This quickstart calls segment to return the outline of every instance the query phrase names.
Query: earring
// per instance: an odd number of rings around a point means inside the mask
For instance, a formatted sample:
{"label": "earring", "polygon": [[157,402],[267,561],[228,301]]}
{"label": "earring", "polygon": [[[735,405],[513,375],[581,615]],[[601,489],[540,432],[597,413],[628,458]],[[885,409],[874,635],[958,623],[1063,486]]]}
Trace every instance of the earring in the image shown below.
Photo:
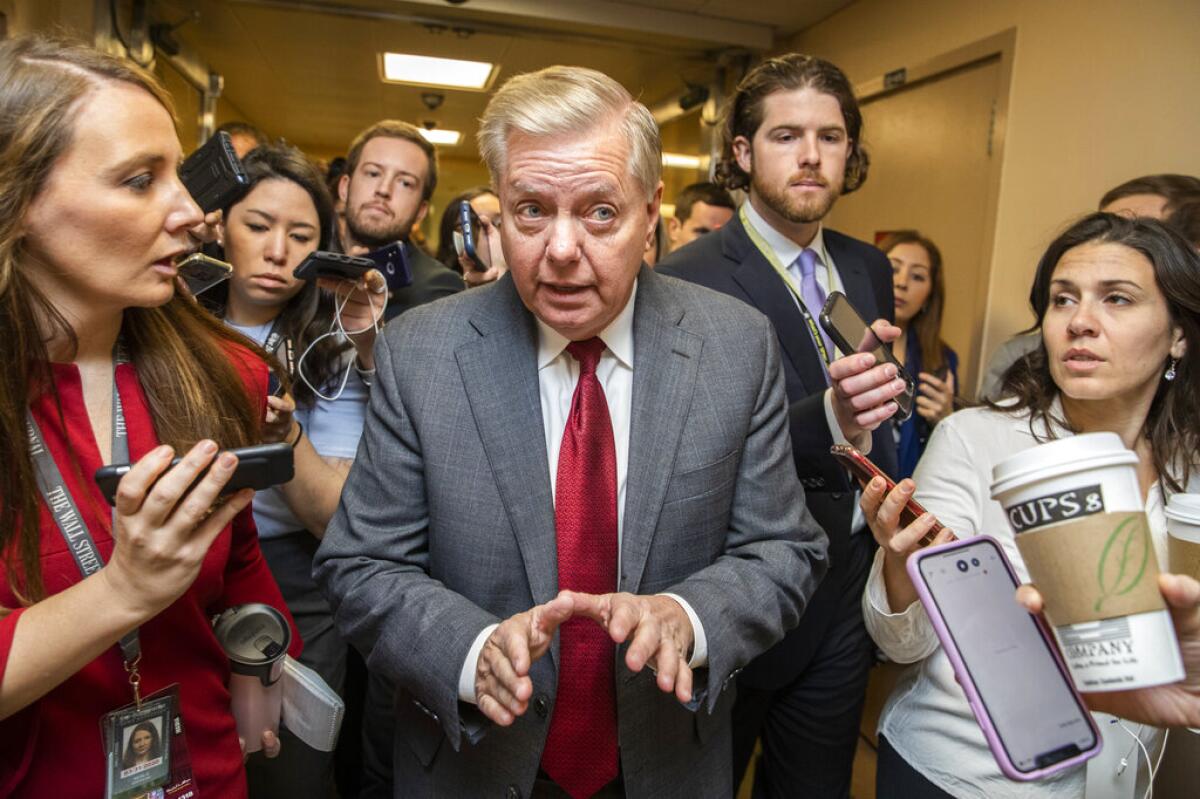
{"label": "earring", "polygon": [[1175,379],[1177,374],[1176,369],[1178,362],[1177,358],[1172,357],[1170,365],[1164,374],[1164,379],[1169,382]]}

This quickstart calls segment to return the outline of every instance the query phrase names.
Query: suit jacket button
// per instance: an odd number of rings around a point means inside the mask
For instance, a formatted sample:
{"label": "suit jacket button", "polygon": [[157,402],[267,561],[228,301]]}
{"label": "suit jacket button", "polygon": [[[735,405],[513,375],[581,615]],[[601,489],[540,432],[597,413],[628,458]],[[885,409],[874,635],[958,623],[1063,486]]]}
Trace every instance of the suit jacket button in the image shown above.
{"label": "suit jacket button", "polygon": [[831,495],[831,499],[835,501],[839,501],[845,495],[841,492],[832,492]]}
{"label": "suit jacket button", "polygon": [[507,799],[521,799],[522,794],[517,785],[509,785],[506,794]]}
{"label": "suit jacket button", "polygon": [[538,695],[534,700],[533,704],[535,712],[539,718],[544,719],[548,716],[548,704],[544,696]]}

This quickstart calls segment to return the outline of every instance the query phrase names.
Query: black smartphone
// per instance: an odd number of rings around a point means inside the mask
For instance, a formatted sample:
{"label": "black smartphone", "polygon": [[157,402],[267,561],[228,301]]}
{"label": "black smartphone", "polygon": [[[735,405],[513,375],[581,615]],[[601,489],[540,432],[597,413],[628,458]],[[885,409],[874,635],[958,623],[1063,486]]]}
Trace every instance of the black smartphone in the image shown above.
{"label": "black smartphone", "polygon": [[869,352],[875,356],[877,363],[889,362],[897,368],[897,374],[905,383],[905,389],[894,399],[900,410],[891,418],[897,423],[907,420],[912,413],[915,401],[916,383],[894,356],[889,347],[880,342],[870,327],[844,294],[835,291],[829,293],[819,318],[820,324],[842,353]]}
{"label": "black smartphone", "polygon": [[371,259],[332,252],[319,250],[310,253],[294,271],[294,277],[305,280],[322,278],[358,280],[376,265]]}
{"label": "black smartphone", "polygon": [[389,291],[393,291],[411,285],[413,279],[410,265],[407,258],[403,242],[398,241],[367,253],[364,257],[373,262],[376,269],[383,274]]}
{"label": "black smartphone", "polygon": [[223,131],[216,134],[183,161],[179,173],[182,181],[196,202],[206,214],[226,207],[247,191],[250,181],[234,149],[229,134]]}
{"label": "black smartphone", "polygon": [[462,201],[457,212],[453,236],[456,253],[465,258],[473,271],[485,272],[490,268],[491,252],[488,240],[488,231],[468,201]]}
{"label": "black smartphone", "polygon": [[232,264],[213,258],[202,253],[193,253],[178,264],[177,269],[192,295],[196,296],[210,289],[228,279],[232,275],[233,269]]}
{"label": "black smartphone", "polygon": [[[291,446],[284,442],[279,442],[230,450],[239,460],[233,475],[220,492],[220,496],[227,496],[245,488],[251,488],[257,491],[290,481],[294,475],[294,453]],[[119,481],[131,469],[133,464],[108,464],[95,471],[94,480],[111,506],[115,504],[115,495]],[[203,477],[203,472],[186,491],[191,491]],[[173,467],[181,461],[182,457],[176,457],[169,466]]]}

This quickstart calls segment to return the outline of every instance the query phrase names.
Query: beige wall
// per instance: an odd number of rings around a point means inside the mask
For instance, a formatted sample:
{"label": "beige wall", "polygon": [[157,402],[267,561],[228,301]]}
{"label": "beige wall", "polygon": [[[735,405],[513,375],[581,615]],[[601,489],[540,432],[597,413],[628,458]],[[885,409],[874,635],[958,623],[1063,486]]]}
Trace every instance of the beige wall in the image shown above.
{"label": "beige wall", "polygon": [[1138,4],[1108,0],[862,0],[797,36],[792,48],[826,57],[841,66],[856,84],[900,67],[915,64],[1012,27],[1017,33],[983,351],[987,354],[1013,332],[1031,323],[1026,300],[1036,261],[1051,237],[1069,218],[1092,209],[1105,190],[1129,177],[1156,172],[1200,173],[1200,50],[1194,37],[1200,29],[1200,3],[1190,0],[1150,0]]}
{"label": "beige wall", "polygon": [[56,31],[73,34],[90,39],[93,33],[93,24],[95,9],[94,0],[0,0],[0,9],[7,17],[9,37],[33,31]]}

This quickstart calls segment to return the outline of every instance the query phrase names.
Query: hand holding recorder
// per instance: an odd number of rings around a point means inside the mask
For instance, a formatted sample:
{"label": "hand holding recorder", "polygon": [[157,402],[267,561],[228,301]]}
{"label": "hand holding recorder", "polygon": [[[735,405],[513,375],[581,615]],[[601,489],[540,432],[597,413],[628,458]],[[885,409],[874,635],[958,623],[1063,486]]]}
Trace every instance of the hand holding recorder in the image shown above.
{"label": "hand holding recorder", "polygon": [[112,555],[100,572],[141,621],[152,617],[177,599],[191,586],[214,539],[252,499],[253,491],[245,488],[218,505],[218,498],[236,471],[239,459],[230,452],[218,454],[217,444],[203,440],[172,466],[173,449],[166,445],[157,447],[128,468],[117,484],[115,495],[114,549]]}

